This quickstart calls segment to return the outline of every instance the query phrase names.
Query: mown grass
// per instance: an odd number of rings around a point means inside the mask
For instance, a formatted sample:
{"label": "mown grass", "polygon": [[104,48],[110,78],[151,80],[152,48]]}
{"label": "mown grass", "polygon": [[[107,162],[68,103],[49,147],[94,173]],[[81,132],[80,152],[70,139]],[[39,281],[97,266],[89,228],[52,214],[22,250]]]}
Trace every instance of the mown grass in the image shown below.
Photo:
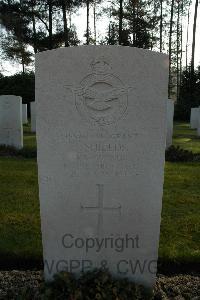
{"label": "mown grass", "polygon": [[194,153],[200,153],[200,137],[197,136],[197,130],[191,129],[189,124],[187,123],[175,123],[174,125],[173,144],[173,145],[178,146],[179,146],[183,149],[185,149],[193,152]]}
{"label": "mown grass", "polygon": [[0,183],[1,181],[0,190],[0,237],[1,235],[0,244],[0,257],[9,256],[14,257],[25,258],[32,256],[35,258],[41,257],[41,242],[40,223],[39,208],[38,193],[37,170],[36,160],[32,159],[1,158],[0,158]]}
{"label": "mown grass", "polygon": [[35,133],[32,133],[31,131],[31,127],[29,122],[28,124],[24,125],[24,131],[23,129],[24,135],[24,147],[28,149],[36,149],[36,137]]}
{"label": "mown grass", "polygon": [[[42,250],[38,194],[37,171],[36,159],[31,159],[0,157],[0,257],[0,262],[4,265],[9,265],[12,258],[19,268],[18,262],[27,261],[42,261]],[[200,163],[196,162],[192,163],[171,163],[167,162],[165,168],[165,178],[162,217],[159,256],[161,261],[194,263],[200,261],[199,237],[200,227],[200,220],[199,216],[200,210]],[[35,135],[30,133],[30,127],[26,125],[24,138],[26,147],[36,148]],[[191,131],[184,125],[177,125],[175,128],[175,138],[182,129],[187,134]],[[194,142],[196,151],[200,153],[200,144]],[[192,145],[194,138],[190,143]]]}
{"label": "mown grass", "polygon": [[199,216],[200,212],[200,163],[166,163],[165,168],[165,177],[162,216],[159,255],[163,260],[191,262],[200,261],[199,235],[200,229],[200,220]]}

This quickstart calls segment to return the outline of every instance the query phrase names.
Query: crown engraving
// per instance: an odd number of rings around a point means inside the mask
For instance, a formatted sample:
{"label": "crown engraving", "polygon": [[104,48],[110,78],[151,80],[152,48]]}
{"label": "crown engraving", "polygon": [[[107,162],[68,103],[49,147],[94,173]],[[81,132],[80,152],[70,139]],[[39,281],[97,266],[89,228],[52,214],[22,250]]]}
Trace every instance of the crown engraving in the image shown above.
{"label": "crown engraving", "polygon": [[97,74],[106,74],[110,73],[111,69],[112,69],[110,65],[106,61],[104,57],[99,57],[99,58],[94,60],[91,65],[93,72]]}

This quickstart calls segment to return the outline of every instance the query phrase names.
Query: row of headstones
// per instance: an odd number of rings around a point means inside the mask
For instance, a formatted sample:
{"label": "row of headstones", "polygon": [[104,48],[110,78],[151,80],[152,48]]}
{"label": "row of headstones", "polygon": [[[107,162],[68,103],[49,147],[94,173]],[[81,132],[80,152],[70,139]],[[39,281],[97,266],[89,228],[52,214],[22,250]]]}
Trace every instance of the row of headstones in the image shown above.
{"label": "row of headstones", "polygon": [[200,136],[200,107],[195,107],[197,108],[191,108],[190,124],[191,128],[193,129],[197,129],[197,135]]}
{"label": "row of headstones", "polygon": [[[1,95],[0,98],[0,145],[13,146],[19,149],[23,148],[23,124],[28,124],[27,108],[27,104],[22,104],[22,100],[20,96],[8,95]],[[31,104],[31,131],[34,132],[36,131],[36,123],[35,108],[35,104],[33,101]]]}
{"label": "row of headstones", "polygon": [[[22,100],[21,97],[12,95],[4,95],[0,97],[0,125],[1,130],[0,139],[0,144],[3,144],[16,147],[17,148],[23,148],[23,131],[22,124],[28,124],[27,108],[27,104],[22,104]],[[168,98],[167,105],[167,124],[166,145],[167,149],[172,143],[173,128],[174,106],[174,101]],[[35,102],[31,102],[31,132],[36,132],[36,113]]]}

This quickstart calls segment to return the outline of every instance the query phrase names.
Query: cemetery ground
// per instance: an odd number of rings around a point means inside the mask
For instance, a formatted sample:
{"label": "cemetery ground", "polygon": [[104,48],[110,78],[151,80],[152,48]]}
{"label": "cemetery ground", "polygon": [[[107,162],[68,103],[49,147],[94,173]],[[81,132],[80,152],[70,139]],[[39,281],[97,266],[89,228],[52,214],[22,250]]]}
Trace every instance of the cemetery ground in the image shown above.
{"label": "cemetery ground", "polygon": [[[0,157],[0,196],[1,200],[0,205],[0,265],[2,270],[15,269],[31,269],[42,270],[42,251],[40,225],[36,158],[27,158],[19,156],[6,156],[4,155]],[[194,274],[198,274],[198,270],[200,259],[199,239],[200,223],[199,215],[200,207],[200,162],[166,162],[165,169],[165,177],[161,229],[159,256],[159,273],[167,275],[172,275],[177,273]],[[196,153],[200,153],[200,138],[197,137],[196,131],[189,128],[189,124],[185,123],[176,123],[174,127],[174,133],[173,144],[182,148]],[[36,151],[36,145],[35,134],[30,132],[30,124],[24,127],[24,152]],[[34,278],[41,280],[41,272],[31,272]],[[184,287],[188,279],[180,277]],[[177,281],[172,280],[171,285],[178,286]],[[19,275],[16,271],[15,276],[22,276],[26,277],[23,272]],[[164,282],[162,283],[165,277],[161,277],[160,284],[164,286]],[[179,298],[182,299],[193,299],[191,298]]]}

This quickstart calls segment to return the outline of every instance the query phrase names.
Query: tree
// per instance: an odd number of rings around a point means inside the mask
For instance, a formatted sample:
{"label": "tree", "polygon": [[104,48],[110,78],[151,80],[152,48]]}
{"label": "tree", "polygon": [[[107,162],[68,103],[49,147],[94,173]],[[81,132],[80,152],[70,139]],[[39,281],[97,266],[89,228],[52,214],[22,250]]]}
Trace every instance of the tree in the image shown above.
{"label": "tree", "polygon": [[123,41],[122,42],[122,38],[123,32],[122,34],[123,28],[123,0],[119,0],[119,5],[120,3],[119,8],[119,36],[118,34],[119,38],[119,45],[121,45]]}
{"label": "tree", "polygon": [[193,29],[193,33],[192,48],[191,64],[191,77],[193,80],[194,75],[193,77],[194,73],[194,59],[195,51],[196,35],[196,30],[197,16],[198,4],[198,0],[195,0],[195,7],[194,16]]}
{"label": "tree", "polygon": [[7,60],[15,61],[21,64],[22,66],[22,72],[25,73],[25,66],[29,66],[33,61],[32,54],[29,50],[28,52],[26,45],[22,42],[17,40],[11,35],[7,35],[3,37],[5,38],[1,38],[1,46],[2,54],[1,54],[4,59],[9,59]]}
{"label": "tree", "polygon": [[[65,44],[66,46],[72,44],[79,43],[74,26],[71,30],[67,28],[67,15],[66,11],[73,6],[80,6],[80,0],[69,1],[63,0],[28,0],[18,1],[14,0],[12,1],[0,1],[0,22],[9,34],[12,34],[16,39],[22,41],[26,45],[31,45],[36,53],[36,52],[59,47]],[[63,16],[62,19],[56,19],[59,11],[62,11]],[[57,21],[59,22],[59,26],[57,26]],[[72,43],[70,40],[72,37]]]}
{"label": "tree", "polygon": [[163,38],[162,40],[163,34],[163,0],[160,0],[160,52],[162,52],[163,42]]}
{"label": "tree", "polygon": [[89,11],[90,5],[90,4],[89,0],[86,0],[87,14],[87,19],[86,34],[86,44],[89,45],[90,32],[89,23],[89,17],[90,9]]}
{"label": "tree", "polygon": [[150,49],[154,43],[155,40],[153,34],[153,30],[157,24],[159,20],[159,18],[155,15],[152,16],[148,10],[148,8],[145,2],[140,0],[136,1],[137,0],[128,0],[126,7],[125,5],[124,14],[124,21],[127,26],[123,29],[125,33],[127,30],[129,34],[128,38],[129,40],[129,45],[136,47]]}
{"label": "tree", "polygon": [[170,19],[170,23],[169,38],[169,52],[168,50],[169,54],[169,80],[168,95],[169,99],[171,96],[171,90],[172,84],[171,80],[172,78],[171,74],[172,58],[172,40],[173,24],[174,7],[174,0],[172,0],[171,3]]}
{"label": "tree", "polygon": [[179,96],[179,90],[180,84],[179,79],[180,81],[179,77],[180,73],[179,72],[179,62],[180,46],[180,1],[178,0],[177,3],[177,22],[176,26],[177,24],[176,33],[177,42],[176,49],[176,79],[177,83],[176,81],[176,99],[178,102]]}
{"label": "tree", "polygon": [[66,0],[61,0],[61,4],[63,17],[63,21],[64,37],[65,47],[68,47],[69,45],[69,34],[68,34],[69,32],[67,24],[67,20],[66,11],[67,8],[66,4]]}
{"label": "tree", "polygon": [[93,3],[93,13],[94,27],[94,43],[96,46],[97,39],[97,35],[96,20],[96,0],[94,0]]}
{"label": "tree", "polygon": [[52,20],[53,8],[53,4],[52,0],[49,0],[47,1],[48,5],[48,10],[49,24],[49,29],[48,27],[49,34],[49,47],[48,47],[50,50],[53,49],[53,42],[52,38],[53,32],[52,33],[53,29]]}
{"label": "tree", "polygon": [[22,74],[24,73],[19,73],[12,76],[1,76],[0,79],[0,94],[3,95],[9,94],[18,95],[22,97],[23,101],[23,103],[28,103],[35,100],[35,76],[33,72],[29,72],[29,73]]}
{"label": "tree", "polygon": [[191,1],[193,0],[190,0],[188,8],[187,21],[187,28],[186,43],[186,71],[188,71],[188,47],[189,31],[190,15],[190,11]]}
{"label": "tree", "polygon": [[181,82],[180,91],[180,95],[179,100],[176,106],[176,108],[175,115],[176,119],[181,120],[188,121],[190,117],[190,112],[192,107],[196,107],[200,106],[200,66],[195,70],[194,71],[194,79],[193,92],[193,96],[191,99],[190,90],[190,84],[191,76],[190,71],[186,70],[183,71],[181,77],[182,77]]}

